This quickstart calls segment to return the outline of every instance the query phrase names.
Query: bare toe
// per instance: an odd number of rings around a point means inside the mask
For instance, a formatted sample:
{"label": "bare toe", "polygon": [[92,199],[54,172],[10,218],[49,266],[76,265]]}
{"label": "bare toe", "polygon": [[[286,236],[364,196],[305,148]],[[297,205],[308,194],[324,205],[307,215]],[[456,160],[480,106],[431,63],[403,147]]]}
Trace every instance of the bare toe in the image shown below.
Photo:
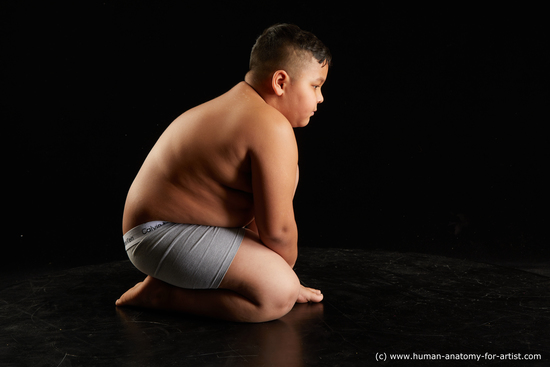
{"label": "bare toe", "polygon": [[116,306],[129,306],[133,305],[139,297],[140,289],[142,285],[142,283],[138,283],[127,291],[115,302]]}
{"label": "bare toe", "polygon": [[304,287],[302,286],[298,297],[296,302],[298,303],[317,302],[321,302],[323,298],[323,295],[320,290]]}
{"label": "bare toe", "polygon": [[143,281],[137,284],[132,288],[127,291],[115,302],[116,306],[121,306],[119,307],[127,306],[146,307],[150,307],[155,294],[158,287],[161,282],[149,276]]}

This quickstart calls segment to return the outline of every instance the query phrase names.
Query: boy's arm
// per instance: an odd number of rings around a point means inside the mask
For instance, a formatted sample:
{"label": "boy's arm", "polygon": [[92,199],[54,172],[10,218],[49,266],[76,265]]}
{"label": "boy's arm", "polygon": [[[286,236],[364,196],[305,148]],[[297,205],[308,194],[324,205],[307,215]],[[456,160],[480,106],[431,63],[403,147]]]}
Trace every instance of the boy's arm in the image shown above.
{"label": "boy's arm", "polygon": [[286,120],[275,122],[271,121],[265,123],[255,132],[251,149],[252,182],[255,216],[255,222],[262,243],[283,257],[292,268],[295,264],[297,256],[297,241],[298,237],[293,208],[293,199],[296,186],[298,154],[294,132]]}
{"label": "boy's arm", "polygon": [[[255,219],[254,219],[244,228],[246,228],[252,231],[257,234],[259,233],[256,223]],[[297,188],[297,186],[299,182],[299,166],[297,166],[296,176],[294,192],[294,196],[295,196]]]}

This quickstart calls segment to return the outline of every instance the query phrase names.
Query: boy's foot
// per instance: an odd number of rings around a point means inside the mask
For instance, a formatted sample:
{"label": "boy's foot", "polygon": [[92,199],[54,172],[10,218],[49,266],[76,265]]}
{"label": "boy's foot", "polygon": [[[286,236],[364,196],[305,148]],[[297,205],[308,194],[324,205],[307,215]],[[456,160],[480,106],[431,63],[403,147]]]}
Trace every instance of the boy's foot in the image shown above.
{"label": "boy's foot", "polygon": [[132,288],[125,292],[116,302],[116,306],[129,306],[149,308],[154,308],[158,307],[160,298],[162,298],[162,294],[167,294],[172,286],[168,284],[149,276],[148,276],[144,281],[137,284]]}
{"label": "boy's foot", "polygon": [[299,295],[298,296],[296,303],[320,302],[322,301],[323,297],[323,295],[320,290],[309,288],[302,286],[301,286]]}

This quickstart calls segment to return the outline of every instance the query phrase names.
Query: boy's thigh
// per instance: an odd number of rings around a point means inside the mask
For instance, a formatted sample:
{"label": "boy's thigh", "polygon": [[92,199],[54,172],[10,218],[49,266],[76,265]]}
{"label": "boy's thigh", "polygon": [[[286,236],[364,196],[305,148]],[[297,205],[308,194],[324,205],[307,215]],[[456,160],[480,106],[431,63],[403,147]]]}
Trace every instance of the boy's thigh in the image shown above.
{"label": "boy's thigh", "polygon": [[269,297],[279,293],[286,293],[299,292],[300,283],[298,278],[293,270],[281,256],[261,243],[259,238],[254,232],[247,230],[240,247],[236,255],[219,287],[235,291],[252,300],[256,300],[260,301],[262,297]]}

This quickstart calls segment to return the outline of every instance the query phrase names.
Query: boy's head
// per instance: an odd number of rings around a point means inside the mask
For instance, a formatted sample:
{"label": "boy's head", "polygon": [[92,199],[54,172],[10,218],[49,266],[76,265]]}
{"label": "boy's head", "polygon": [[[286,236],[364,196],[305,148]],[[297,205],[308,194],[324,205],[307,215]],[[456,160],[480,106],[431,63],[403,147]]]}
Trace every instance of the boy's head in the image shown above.
{"label": "boy's head", "polygon": [[299,73],[301,69],[310,61],[312,56],[323,66],[331,64],[331,54],[329,50],[314,34],[300,29],[298,26],[290,24],[277,24],[265,30],[258,38],[252,49],[249,66],[253,79],[257,82],[270,78],[275,71],[280,70],[284,70],[293,76]]}
{"label": "boy's head", "polygon": [[331,54],[327,47],[313,34],[302,30],[295,25],[283,24],[277,24],[265,30],[257,40],[252,50],[250,60],[250,70],[245,79],[249,84],[254,85],[267,103],[274,107],[286,117],[293,127],[301,127],[306,126],[316,110],[318,104],[323,102],[321,87],[327,78],[328,68],[331,63]]}

